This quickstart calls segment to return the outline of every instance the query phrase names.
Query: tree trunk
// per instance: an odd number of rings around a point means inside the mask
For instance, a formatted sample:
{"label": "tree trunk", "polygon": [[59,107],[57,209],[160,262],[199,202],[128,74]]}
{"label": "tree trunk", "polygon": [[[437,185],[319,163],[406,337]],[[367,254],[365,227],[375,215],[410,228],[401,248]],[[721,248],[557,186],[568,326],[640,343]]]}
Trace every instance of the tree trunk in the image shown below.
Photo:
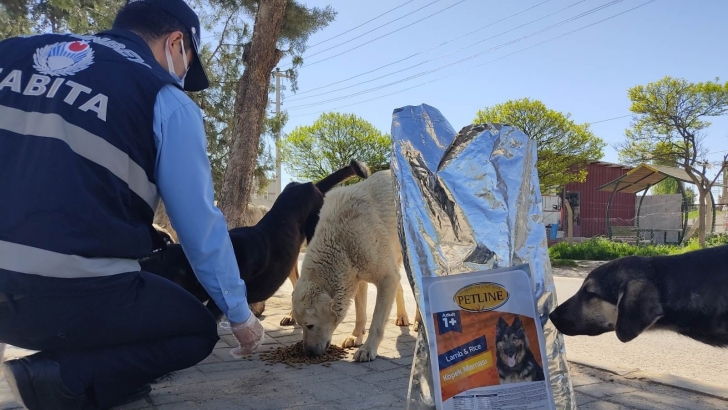
{"label": "tree trunk", "polygon": [[710,193],[710,184],[708,183],[707,189],[705,185],[706,182],[704,173],[696,175],[697,173],[689,166],[684,164],[683,170],[684,169],[698,190],[698,217],[697,222],[699,245],[701,248],[705,248],[706,238],[706,199]]}
{"label": "tree trunk", "polygon": [[275,47],[282,26],[287,0],[261,0],[255,21],[251,42],[245,45],[243,56],[245,70],[237,85],[237,92],[235,104],[235,117],[230,150],[220,196],[219,207],[227,219],[228,228],[242,226],[253,183],[253,176],[256,164],[260,136],[267,107],[271,73],[284,54]]}
{"label": "tree trunk", "polygon": [[702,186],[698,185],[699,196],[698,217],[698,230],[699,244],[701,248],[705,248],[706,238],[706,200],[708,193]]}
{"label": "tree trunk", "polygon": [[713,205],[711,199],[711,191],[710,187],[706,188],[705,207],[705,230],[706,238],[708,238],[712,232],[713,222],[713,211],[714,213]]}
{"label": "tree trunk", "polygon": [[567,224],[567,243],[572,245],[573,241],[573,227],[574,221],[572,209],[568,200],[563,202],[566,209],[567,218],[566,216]]}

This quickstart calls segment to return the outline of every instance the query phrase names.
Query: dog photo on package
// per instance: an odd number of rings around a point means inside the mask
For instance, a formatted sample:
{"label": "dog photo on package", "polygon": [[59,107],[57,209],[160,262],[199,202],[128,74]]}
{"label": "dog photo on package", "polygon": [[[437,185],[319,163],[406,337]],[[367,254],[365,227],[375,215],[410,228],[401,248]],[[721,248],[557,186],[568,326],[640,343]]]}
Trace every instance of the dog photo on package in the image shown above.
{"label": "dog photo on package", "polygon": [[527,265],[517,267],[424,279],[426,325],[435,338],[430,345],[433,375],[439,408],[446,409],[552,409],[553,401],[546,381],[548,368],[545,358],[543,336],[536,322],[537,313]]}

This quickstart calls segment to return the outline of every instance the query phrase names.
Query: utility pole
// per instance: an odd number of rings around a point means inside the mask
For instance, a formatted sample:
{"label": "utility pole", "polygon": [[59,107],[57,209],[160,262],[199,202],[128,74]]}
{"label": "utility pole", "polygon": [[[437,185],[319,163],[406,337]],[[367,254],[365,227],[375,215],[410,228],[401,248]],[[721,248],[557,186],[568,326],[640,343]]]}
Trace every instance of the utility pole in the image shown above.
{"label": "utility pole", "polygon": [[[276,162],[276,183],[275,187],[277,192],[276,199],[282,190],[282,185],[281,162],[279,145],[280,137],[280,126],[276,131],[274,136],[276,148],[275,160]],[[276,90],[276,106],[275,113],[277,119],[280,119],[282,101],[281,103],[281,78],[288,78],[285,74],[281,72],[279,67],[277,67],[274,73],[276,82],[275,88]]]}
{"label": "utility pole", "polygon": [[722,199],[723,205],[724,205],[728,204],[728,160],[727,160],[723,162],[723,166],[722,170],[723,174],[723,182]]}

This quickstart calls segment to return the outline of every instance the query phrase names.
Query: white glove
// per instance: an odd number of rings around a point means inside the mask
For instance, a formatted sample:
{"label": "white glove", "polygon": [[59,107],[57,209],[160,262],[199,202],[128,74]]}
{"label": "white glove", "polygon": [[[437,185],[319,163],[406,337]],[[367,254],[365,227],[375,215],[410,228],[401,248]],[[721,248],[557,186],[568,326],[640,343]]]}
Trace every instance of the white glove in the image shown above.
{"label": "white glove", "polygon": [[239,323],[230,323],[229,328],[231,332],[236,338],[238,340],[239,346],[231,350],[230,353],[234,358],[242,358],[243,356],[251,354],[259,347],[263,340],[265,334],[263,326],[255,315],[251,313],[249,318],[245,322]]}

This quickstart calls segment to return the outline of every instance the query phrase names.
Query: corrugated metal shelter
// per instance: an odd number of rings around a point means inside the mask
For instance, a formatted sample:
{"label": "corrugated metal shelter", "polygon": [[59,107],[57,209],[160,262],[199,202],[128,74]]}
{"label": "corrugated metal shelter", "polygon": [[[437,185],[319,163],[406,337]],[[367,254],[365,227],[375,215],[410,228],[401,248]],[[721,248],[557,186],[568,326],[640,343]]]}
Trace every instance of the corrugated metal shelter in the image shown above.
{"label": "corrugated metal shelter", "polygon": [[692,183],[692,181],[687,173],[682,169],[672,167],[656,165],[641,164],[624,175],[597,188],[600,191],[623,193],[637,193],[645,190],[667,178],[671,177],[683,182]]}
{"label": "corrugated metal shelter", "polygon": [[[598,191],[608,193],[616,199],[620,193],[632,193],[643,192],[637,212],[637,221],[639,221],[639,213],[643,199],[649,188],[669,177],[678,181],[692,184],[692,180],[685,170],[678,168],[665,166],[646,164],[643,163],[633,169],[625,174],[597,188]],[[683,205],[683,212],[682,231],[678,236],[678,242],[681,243],[686,234],[688,223],[688,211],[687,206]],[[715,229],[715,201],[711,191],[710,198],[713,215],[710,233]],[[685,205],[687,199],[682,184],[678,184]],[[608,237],[612,237],[611,227],[607,225]],[[608,206],[608,212],[611,213],[613,205]],[[635,227],[639,230],[639,224]]]}
{"label": "corrugated metal shelter", "polygon": [[[628,166],[600,161],[593,161],[587,167],[587,176],[585,181],[566,184],[563,193],[562,200],[568,200],[574,214],[574,227],[573,236],[580,237],[607,236],[606,216],[611,192],[598,191],[597,189],[627,174],[633,168]],[[614,196],[611,210],[610,221],[610,226],[633,226],[635,219],[635,193],[618,192]],[[565,226],[566,218],[565,210],[562,206],[562,226]]]}

